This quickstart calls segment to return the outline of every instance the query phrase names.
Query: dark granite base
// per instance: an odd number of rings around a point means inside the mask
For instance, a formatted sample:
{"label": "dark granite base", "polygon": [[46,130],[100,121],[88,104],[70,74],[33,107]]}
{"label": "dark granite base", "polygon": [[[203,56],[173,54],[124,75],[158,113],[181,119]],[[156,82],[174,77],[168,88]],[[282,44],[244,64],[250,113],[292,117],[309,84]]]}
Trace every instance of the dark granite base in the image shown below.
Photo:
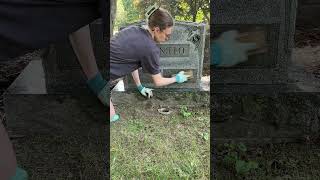
{"label": "dark granite base", "polygon": [[314,136],[319,134],[320,126],[319,127],[320,113],[320,93],[291,92],[293,93],[265,94],[211,94],[211,108],[212,134],[214,141],[221,142],[226,142],[231,140],[252,143],[279,142],[298,141],[308,136]]}

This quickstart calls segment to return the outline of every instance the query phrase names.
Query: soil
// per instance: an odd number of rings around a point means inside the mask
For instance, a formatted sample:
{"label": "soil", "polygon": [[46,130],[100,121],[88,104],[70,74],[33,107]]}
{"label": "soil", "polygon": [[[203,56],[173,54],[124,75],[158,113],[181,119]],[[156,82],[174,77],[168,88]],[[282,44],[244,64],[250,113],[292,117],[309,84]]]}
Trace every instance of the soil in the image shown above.
{"label": "soil", "polygon": [[295,40],[295,46],[299,48],[307,46],[312,46],[310,47],[319,46],[320,44],[320,28],[304,29],[301,27],[296,29]]}

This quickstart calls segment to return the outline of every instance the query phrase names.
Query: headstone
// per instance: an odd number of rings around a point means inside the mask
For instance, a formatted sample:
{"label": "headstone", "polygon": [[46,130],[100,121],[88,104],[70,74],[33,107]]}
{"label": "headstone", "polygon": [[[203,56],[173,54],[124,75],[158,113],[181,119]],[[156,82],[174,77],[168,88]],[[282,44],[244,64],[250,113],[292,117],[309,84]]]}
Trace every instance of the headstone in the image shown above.
{"label": "headstone", "polygon": [[218,68],[216,67],[211,70],[216,93],[223,92],[247,92],[286,91],[288,82],[288,66],[290,62],[294,40],[295,25],[297,2],[296,0],[284,0],[280,1],[276,0],[255,0],[251,1],[243,0],[228,0],[224,1],[213,1],[211,4],[212,8],[211,29],[211,42],[220,36],[224,32],[232,30],[236,30],[240,33],[239,42],[255,42],[259,47],[257,50],[249,52],[248,61],[229,68]]}
{"label": "headstone", "polygon": [[[205,39],[205,24],[200,23],[186,22],[177,21],[174,26],[172,34],[168,42],[158,44],[160,48],[161,52],[160,57],[160,62],[161,72],[164,77],[170,77],[175,74],[181,71],[184,71],[191,74],[192,78],[185,83],[179,84],[174,84],[167,86],[158,88],[164,89],[195,90],[200,90],[201,79],[203,64],[204,53]],[[141,81],[145,86],[150,87],[156,88],[153,84],[151,76],[140,71],[140,77]],[[135,87],[131,75],[127,76],[125,81],[126,87]],[[145,25],[145,22],[141,22],[134,24],[140,26]]]}
{"label": "headstone", "polygon": [[[80,65],[68,39],[64,40],[66,41],[56,44],[52,45],[43,56],[43,65],[46,81],[46,85],[48,93],[63,93],[79,91],[79,89],[87,89],[85,76],[81,69]],[[107,41],[103,38],[106,37],[103,33],[102,22],[101,20],[97,20],[90,25],[92,43],[97,63],[100,70],[102,74],[106,78],[108,72],[109,66],[107,62]]]}

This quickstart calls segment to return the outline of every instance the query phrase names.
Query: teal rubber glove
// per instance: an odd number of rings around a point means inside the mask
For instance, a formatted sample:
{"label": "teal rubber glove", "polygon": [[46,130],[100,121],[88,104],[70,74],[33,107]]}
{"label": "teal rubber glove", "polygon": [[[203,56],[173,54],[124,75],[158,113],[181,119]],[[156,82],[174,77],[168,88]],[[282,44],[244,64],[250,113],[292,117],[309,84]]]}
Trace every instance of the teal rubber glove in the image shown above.
{"label": "teal rubber glove", "polygon": [[137,86],[138,89],[140,93],[141,94],[146,97],[149,98],[153,97],[153,92],[151,91],[155,89],[147,88],[145,87],[140,84],[141,85]]}
{"label": "teal rubber glove", "polygon": [[184,73],[184,71],[180,71],[175,77],[176,78],[176,82],[178,83],[182,83],[188,80],[188,78]]}
{"label": "teal rubber glove", "polygon": [[114,122],[120,120],[120,115],[116,114],[112,116],[110,120],[110,122]]}
{"label": "teal rubber glove", "polygon": [[104,79],[103,78],[100,73],[97,73],[97,75],[91,79],[87,81],[87,83],[89,87],[98,98],[105,106],[109,106],[110,91],[109,89],[108,82]]}
{"label": "teal rubber glove", "polygon": [[242,43],[236,40],[239,34],[238,32],[233,30],[234,31],[229,31],[225,32],[217,39],[213,41],[212,40],[211,47],[211,64],[220,67],[230,67],[240,63],[243,62],[247,61],[248,59],[247,51],[252,50],[257,48],[257,45],[254,43]]}
{"label": "teal rubber glove", "polygon": [[16,172],[14,176],[9,179],[11,180],[28,180],[28,175],[26,171],[18,167],[16,168]]}
{"label": "teal rubber glove", "polygon": [[211,44],[211,65],[213,65],[218,66],[221,62],[221,49],[219,45],[219,44],[214,41]]}

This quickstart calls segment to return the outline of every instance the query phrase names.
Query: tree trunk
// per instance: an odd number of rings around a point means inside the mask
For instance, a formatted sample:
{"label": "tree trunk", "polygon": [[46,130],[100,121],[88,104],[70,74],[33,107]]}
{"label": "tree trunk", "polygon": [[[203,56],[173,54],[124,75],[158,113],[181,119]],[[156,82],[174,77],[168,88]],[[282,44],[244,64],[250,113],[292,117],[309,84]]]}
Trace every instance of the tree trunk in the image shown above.
{"label": "tree trunk", "polygon": [[110,3],[110,37],[112,37],[113,33],[113,29],[115,21],[116,15],[117,4],[117,0],[111,0]]}
{"label": "tree trunk", "polygon": [[195,1],[191,1],[191,6],[192,20],[194,22],[196,22],[197,12],[197,2]]}

